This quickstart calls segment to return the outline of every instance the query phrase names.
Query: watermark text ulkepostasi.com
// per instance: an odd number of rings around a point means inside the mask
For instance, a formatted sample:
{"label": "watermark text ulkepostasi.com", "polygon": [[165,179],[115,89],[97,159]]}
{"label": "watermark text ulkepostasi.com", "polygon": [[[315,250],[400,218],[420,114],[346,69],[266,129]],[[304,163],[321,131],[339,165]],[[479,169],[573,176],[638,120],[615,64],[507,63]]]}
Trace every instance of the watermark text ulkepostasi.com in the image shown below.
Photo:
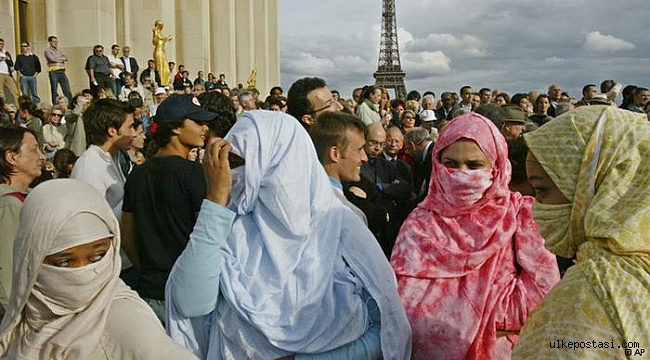
{"label": "watermark text ulkepostasi.com", "polygon": [[638,342],[623,342],[618,344],[613,341],[597,341],[593,340],[589,341],[567,341],[558,339],[549,343],[550,348],[557,349],[610,349],[624,349],[625,355],[628,356],[643,356],[647,350]]}

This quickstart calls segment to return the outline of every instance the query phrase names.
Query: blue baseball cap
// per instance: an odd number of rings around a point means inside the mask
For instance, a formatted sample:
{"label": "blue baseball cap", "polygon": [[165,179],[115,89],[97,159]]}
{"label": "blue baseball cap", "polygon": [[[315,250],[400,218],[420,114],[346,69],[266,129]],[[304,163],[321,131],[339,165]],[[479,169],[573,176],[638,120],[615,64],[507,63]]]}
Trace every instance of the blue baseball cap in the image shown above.
{"label": "blue baseball cap", "polygon": [[154,122],[169,122],[188,119],[198,122],[208,122],[216,118],[218,114],[204,110],[201,105],[197,97],[191,94],[183,94],[179,95],[171,95],[160,103],[156,111],[154,118]]}

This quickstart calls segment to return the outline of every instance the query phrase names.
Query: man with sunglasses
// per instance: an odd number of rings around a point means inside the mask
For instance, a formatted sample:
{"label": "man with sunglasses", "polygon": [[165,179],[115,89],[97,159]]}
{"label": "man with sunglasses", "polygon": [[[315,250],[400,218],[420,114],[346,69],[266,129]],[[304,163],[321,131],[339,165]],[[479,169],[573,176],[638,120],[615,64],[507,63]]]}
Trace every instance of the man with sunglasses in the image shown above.
{"label": "man with sunglasses", "polygon": [[[93,54],[87,60],[85,68],[89,77],[91,90],[93,94],[94,98],[99,98],[99,89],[110,89],[114,92],[114,85],[110,69],[111,68],[110,61],[106,55],[104,55],[104,47],[101,45],[95,45],[93,48]],[[116,96],[119,94],[112,94]]]}
{"label": "man with sunglasses", "polygon": [[292,84],[288,92],[287,105],[288,109],[287,112],[298,120],[307,130],[316,122],[316,118],[321,112],[328,111],[342,111],[343,107],[339,102],[335,100],[325,81],[316,77],[311,78],[307,77],[298,80]]}
{"label": "man with sunglasses", "polygon": [[23,95],[31,96],[32,99],[35,104],[39,104],[41,100],[37,92],[37,82],[36,77],[41,71],[41,64],[39,58],[31,52],[31,48],[28,42],[25,41],[21,43],[21,54],[18,55],[16,59],[14,68],[20,76],[20,84]]}

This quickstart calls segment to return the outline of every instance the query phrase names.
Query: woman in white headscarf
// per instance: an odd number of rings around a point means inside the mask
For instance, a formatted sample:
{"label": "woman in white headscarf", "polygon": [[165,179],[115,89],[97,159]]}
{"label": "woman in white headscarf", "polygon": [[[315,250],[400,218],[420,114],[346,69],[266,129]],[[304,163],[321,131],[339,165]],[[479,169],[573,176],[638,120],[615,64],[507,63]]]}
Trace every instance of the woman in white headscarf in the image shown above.
{"label": "woman in white headscarf", "polygon": [[[168,330],[173,338],[191,349],[202,359],[275,359],[284,357],[330,359],[408,359],[410,355],[410,327],[397,293],[395,276],[373,236],[362,221],[334,195],[328,178],[319,162],[308,134],[293,117],[278,112],[253,111],[245,113],[225,137],[232,145],[232,152],[244,158],[246,164],[232,170],[231,202],[227,208],[208,200],[204,201],[188,246],[176,263],[168,281],[166,296],[169,312]],[[220,151],[214,149],[215,141],[209,145],[204,161],[208,181],[218,174],[210,169],[216,156],[224,162],[224,150],[231,147],[220,139],[224,144]],[[212,193],[209,181],[208,194]],[[222,169],[228,171],[227,163]]]}
{"label": "woman in white headscarf", "polygon": [[165,335],[164,330],[149,307],[119,279],[120,263],[119,249],[120,245],[118,222],[101,194],[87,184],[71,179],[47,181],[31,192],[22,209],[14,250],[14,280],[7,312],[0,326],[0,359],[84,360],[115,359],[196,359],[193,355],[175,344]]}

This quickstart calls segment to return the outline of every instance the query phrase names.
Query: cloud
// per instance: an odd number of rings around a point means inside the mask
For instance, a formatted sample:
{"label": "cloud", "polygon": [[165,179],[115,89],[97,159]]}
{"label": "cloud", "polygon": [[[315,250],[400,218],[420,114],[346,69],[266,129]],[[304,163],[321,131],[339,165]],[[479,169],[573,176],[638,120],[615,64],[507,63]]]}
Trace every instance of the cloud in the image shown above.
{"label": "cloud", "polygon": [[592,31],[587,34],[583,46],[583,50],[590,52],[612,52],[624,50],[629,50],[637,48],[633,43],[615,37],[611,35],[604,35],[597,31]]}
{"label": "cloud", "polygon": [[558,65],[564,63],[564,59],[556,56],[551,56],[553,57],[548,57],[544,59],[544,63],[546,64],[553,65]]}
{"label": "cloud", "polygon": [[447,74],[447,73],[451,72],[451,59],[445,55],[442,51],[422,51],[413,53],[411,52],[405,53],[402,57],[401,61],[403,70],[408,73],[409,79],[417,79],[426,78],[435,75]]}
{"label": "cloud", "polygon": [[303,52],[303,53],[298,54],[291,58],[286,58],[282,60],[282,66],[286,71],[294,73],[320,73],[332,71],[335,67],[333,59],[323,58],[318,58],[312,54]]}
{"label": "cloud", "polygon": [[[438,93],[447,90],[458,91],[460,86],[467,84],[477,87],[501,88],[509,93],[526,92],[532,89],[545,91],[549,84],[557,82],[572,95],[579,97],[584,83],[597,83],[611,77],[624,84],[637,84],[647,78],[645,70],[650,66],[650,38],[635,29],[650,16],[647,0],[628,0],[623,8],[616,2],[592,2],[585,8],[584,1],[568,2],[561,0],[551,0],[548,6],[539,6],[534,0],[497,0],[491,1],[467,0],[460,9],[457,0],[399,0],[396,11],[400,52],[407,89],[432,90]],[[338,2],[320,2],[308,7],[300,0],[284,0],[280,2],[281,60],[282,85],[287,87],[300,76],[320,76],[348,98],[354,87],[375,82],[372,75],[377,68],[381,12],[381,2],[366,0],[351,2],[342,9]]]}
{"label": "cloud", "polygon": [[477,58],[482,58],[489,55],[485,44],[477,37],[470,35],[463,35],[457,36],[450,34],[430,34],[425,38],[416,38],[404,44],[407,51],[430,51],[441,50],[459,56]]}

